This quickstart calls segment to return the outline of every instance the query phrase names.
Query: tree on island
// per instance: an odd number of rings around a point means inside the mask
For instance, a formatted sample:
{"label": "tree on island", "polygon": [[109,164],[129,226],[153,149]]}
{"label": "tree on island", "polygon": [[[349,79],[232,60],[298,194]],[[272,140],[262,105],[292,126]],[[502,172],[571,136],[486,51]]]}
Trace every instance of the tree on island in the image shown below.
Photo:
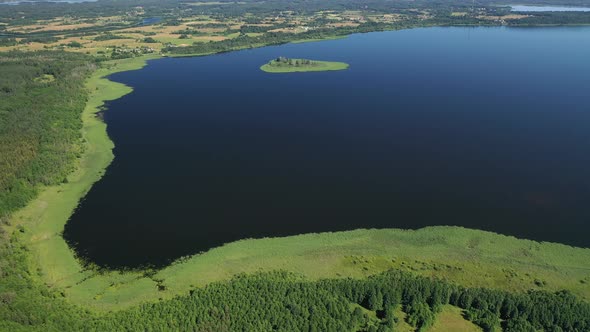
{"label": "tree on island", "polygon": [[311,65],[314,63],[310,60],[306,59],[293,59],[280,56],[273,61],[279,65],[297,66],[296,67],[304,65]]}

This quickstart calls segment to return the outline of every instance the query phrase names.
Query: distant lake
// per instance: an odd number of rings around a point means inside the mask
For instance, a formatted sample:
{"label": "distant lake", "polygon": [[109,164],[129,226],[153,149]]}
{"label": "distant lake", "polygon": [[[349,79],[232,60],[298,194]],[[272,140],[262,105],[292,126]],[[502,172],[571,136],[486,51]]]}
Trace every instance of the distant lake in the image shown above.
{"label": "distant lake", "polygon": [[520,12],[590,12],[590,7],[575,7],[553,6],[538,6],[516,5],[511,5],[511,11]]}
{"label": "distant lake", "polygon": [[[134,92],[109,104],[104,117],[115,146],[115,160],[80,205],[66,227],[64,235],[80,255],[104,266],[164,265],[174,259],[240,239],[366,228],[418,228],[430,225],[458,225],[527,238],[590,247],[590,27],[528,28],[421,28],[419,29],[354,35],[342,40],[275,46],[196,58],[170,58],[155,60],[142,70],[115,74],[110,78],[136,88]],[[349,71],[284,74],[271,74],[260,71],[259,66],[279,56],[348,62]]]}
{"label": "distant lake", "polygon": [[141,23],[141,25],[149,25],[158,23],[163,19],[160,17],[150,17],[148,18],[144,18]]}

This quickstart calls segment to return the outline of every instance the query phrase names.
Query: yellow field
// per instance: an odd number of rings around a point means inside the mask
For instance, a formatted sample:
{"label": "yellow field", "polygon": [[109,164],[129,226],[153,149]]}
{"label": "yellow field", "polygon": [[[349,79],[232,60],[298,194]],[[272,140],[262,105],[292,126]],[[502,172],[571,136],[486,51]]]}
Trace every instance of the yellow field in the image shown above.
{"label": "yellow field", "polygon": [[67,17],[60,17],[50,20],[38,20],[35,24],[25,25],[11,26],[7,28],[7,31],[14,32],[21,32],[25,33],[49,31],[68,31],[82,28],[102,26],[109,23],[119,23],[126,22],[127,18],[120,16],[111,16],[107,17],[102,17],[97,20],[92,20],[74,19]]}
{"label": "yellow field", "polygon": [[[60,38],[57,42],[47,43],[32,42],[13,46],[0,47],[0,52],[15,50],[25,50],[63,49],[67,51],[87,53],[95,55],[100,52],[109,53],[114,48],[134,48],[149,47],[154,49],[157,54],[167,43],[179,46],[187,46],[195,42],[221,41],[239,36],[236,34],[225,36],[221,34],[228,29],[238,29],[244,24],[240,20],[232,19],[221,21],[207,16],[197,15],[192,17],[183,18],[181,25],[171,26],[160,24],[113,29],[108,33],[125,37],[127,39],[117,39],[98,41],[93,40],[101,34],[81,36],[67,36],[68,33],[80,28],[100,27],[110,23],[129,23],[130,18],[117,16],[105,17],[93,22],[62,17],[51,20],[41,21],[28,25],[8,26],[7,31],[20,33],[47,32],[53,31],[58,33],[54,37]],[[202,35],[193,36],[188,39],[179,39],[181,32],[187,29],[191,31],[200,31]],[[73,48],[64,46],[72,42],[82,43],[82,48]],[[147,36],[155,39],[158,43],[147,43],[143,41]],[[218,28],[204,26],[208,24],[223,24],[227,26]]]}

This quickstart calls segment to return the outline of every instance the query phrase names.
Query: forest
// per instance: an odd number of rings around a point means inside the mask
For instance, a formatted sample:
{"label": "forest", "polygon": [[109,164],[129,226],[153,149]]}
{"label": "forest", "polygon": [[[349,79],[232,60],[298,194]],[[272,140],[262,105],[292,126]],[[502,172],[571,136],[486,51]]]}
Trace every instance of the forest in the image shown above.
{"label": "forest", "polygon": [[89,58],[78,54],[62,52],[49,52],[25,53],[13,52],[0,57],[0,125],[0,214],[6,220],[7,214],[23,206],[36,195],[39,186],[56,184],[67,181],[67,176],[75,167],[75,161],[81,155],[83,147],[81,132],[82,122],[80,115],[86,101],[86,94],[83,83],[93,67]]}

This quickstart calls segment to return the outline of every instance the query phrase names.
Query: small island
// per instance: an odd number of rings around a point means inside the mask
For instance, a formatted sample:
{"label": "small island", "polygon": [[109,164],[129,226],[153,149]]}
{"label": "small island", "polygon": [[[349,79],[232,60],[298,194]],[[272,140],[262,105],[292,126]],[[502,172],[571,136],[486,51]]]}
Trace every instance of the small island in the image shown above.
{"label": "small island", "polygon": [[349,66],[347,63],[339,62],[319,61],[304,59],[294,59],[283,57],[279,57],[274,59],[260,67],[261,70],[271,73],[282,73],[301,72],[324,71],[346,70]]}

